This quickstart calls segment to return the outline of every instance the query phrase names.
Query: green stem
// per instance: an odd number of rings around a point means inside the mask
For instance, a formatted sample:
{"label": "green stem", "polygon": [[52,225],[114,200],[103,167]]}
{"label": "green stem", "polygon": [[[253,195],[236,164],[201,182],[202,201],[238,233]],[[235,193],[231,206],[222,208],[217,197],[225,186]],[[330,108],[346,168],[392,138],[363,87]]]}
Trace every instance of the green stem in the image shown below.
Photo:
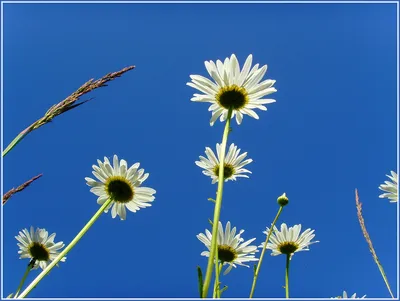
{"label": "green stem", "polygon": [[283,207],[281,205],[274,220],[273,221],[271,228],[270,228],[263,247],[262,252],[260,256],[254,276],[251,290],[249,298],[252,298],[254,294],[255,289],[259,273],[264,256],[266,251],[266,247],[272,233],[275,225],[282,211]]}
{"label": "green stem", "polygon": [[291,254],[287,254],[286,261],[286,267],[285,282],[286,298],[289,298],[289,270],[290,258]]}
{"label": "green stem", "polygon": [[377,257],[376,260],[375,260],[377,264],[381,274],[383,278],[388,290],[390,294],[393,299],[395,298],[391,290],[388,280],[384,271],[383,267]]}
{"label": "green stem", "polygon": [[217,298],[221,298],[221,294],[220,285],[221,283],[219,279],[220,275],[223,265],[222,261],[221,263],[218,264],[218,268],[216,272],[217,276],[218,274],[217,281],[218,281],[217,284]]}
{"label": "green stem", "polygon": [[4,157],[12,149],[27,135],[34,130],[37,125],[41,120],[40,118],[39,120],[35,122],[28,127],[15,137],[12,141],[6,148],[3,152],[2,155]]}
{"label": "green stem", "polygon": [[217,241],[220,212],[221,210],[222,199],[224,180],[224,163],[225,155],[227,140],[230,129],[230,124],[232,113],[232,108],[228,109],[228,114],[224,130],[220,153],[220,160],[218,184],[217,197],[215,203],[213,224],[212,233],[212,240],[210,250],[210,255],[208,261],[206,275],[204,284],[202,297],[205,298],[207,297],[209,287],[211,280],[215,254],[215,248]]}
{"label": "green stem", "polygon": [[5,155],[19,143],[30,131],[26,131],[29,129],[27,129],[22,132],[16,137],[13,140],[7,147],[7,148],[3,151],[2,156],[5,157]]}
{"label": "green stem", "polygon": [[82,229],[65,249],[46,267],[31,283],[21,294],[18,298],[25,298],[29,293],[43,278],[72,248],[76,245],[83,236],[90,228],[112,201],[112,199],[108,199],[93,216]]}
{"label": "green stem", "polygon": [[218,298],[219,284],[219,267],[218,250],[218,240],[215,247],[216,248],[215,255],[215,274],[216,272],[214,287],[213,298]]}
{"label": "green stem", "polygon": [[29,273],[34,266],[36,260],[34,259],[32,259],[28,265],[26,270],[22,278],[15,294],[14,298],[18,298],[17,297]]}
{"label": "green stem", "polygon": [[215,265],[216,275],[214,285],[213,298],[220,298],[221,294],[220,287],[220,281],[219,279],[223,264],[224,263],[218,263]]}
{"label": "green stem", "polygon": [[217,296],[217,279],[215,279],[214,282],[214,287],[213,294],[212,298],[215,299]]}

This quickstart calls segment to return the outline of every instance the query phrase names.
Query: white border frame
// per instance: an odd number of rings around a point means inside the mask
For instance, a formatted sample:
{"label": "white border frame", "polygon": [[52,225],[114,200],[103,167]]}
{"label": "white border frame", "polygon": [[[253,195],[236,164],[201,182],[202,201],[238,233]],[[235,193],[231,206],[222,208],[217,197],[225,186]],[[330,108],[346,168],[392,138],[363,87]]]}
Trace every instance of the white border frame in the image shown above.
{"label": "white border frame", "polygon": [[[399,174],[399,83],[399,5],[399,1],[1,1],[1,58],[0,62],[1,68],[1,102],[0,106],[1,114],[1,152],[4,148],[3,139],[3,55],[3,28],[4,4],[124,4],[128,3],[135,4],[396,4],[397,18],[397,99],[397,103],[396,107],[397,113],[397,174]],[[26,300],[206,300],[199,298],[23,298]],[[399,200],[397,204],[397,295],[396,299],[388,298],[366,298],[364,299],[385,300],[399,300],[399,290],[400,286],[399,271],[399,230],[400,226],[399,217]],[[10,300],[3,297],[3,231],[3,205],[1,205],[0,215],[1,219],[1,241],[0,276],[1,280],[0,287],[0,300]],[[1,172],[1,194],[3,197],[3,156],[1,156],[0,172]],[[331,298],[289,298],[295,300],[331,300]],[[252,298],[255,300],[288,300],[285,298]],[[247,298],[225,298],[231,300],[250,300]]]}

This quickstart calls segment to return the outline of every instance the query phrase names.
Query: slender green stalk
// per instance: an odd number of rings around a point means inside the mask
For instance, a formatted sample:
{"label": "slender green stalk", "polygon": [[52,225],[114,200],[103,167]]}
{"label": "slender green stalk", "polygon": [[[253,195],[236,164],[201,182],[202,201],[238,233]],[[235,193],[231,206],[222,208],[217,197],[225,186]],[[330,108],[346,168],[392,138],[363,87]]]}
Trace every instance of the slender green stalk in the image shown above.
{"label": "slender green stalk", "polygon": [[22,132],[17,136],[13,139],[13,140],[7,147],[3,152],[2,155],[3,157],[13,148],[28,134],[32,131],[28,130],[30,129],[28,128]]}
{"label": "slender green stalk", "polygon": [[283,207],[281,205],[274,220],[273,221],[271,228],[270,228],[263,247],[262,252],[259,259],[256,270],[255,271],[252,286],[249,298],[252,298],[254,294],[255,289],[259,273],[264,256],[266,251],[266,247],[272,233],[275,225],[282,211]]}
{"label": "slender green stalk", "polygon": [[286,298],[289,298],[289,272],[290,258],[291,254],[287,254],[286,261],[286,265],[285,282]]}
{"label": "slender green stalk", "polygon": [[215,264],[216,275],[214,285],[213,298],[220,298],[221,296],[220,284],[221,284],[219,279],[223,264],[224,263],[217,263],[219,264]]}
{"label": "slender green stalk", "polygon": [[215,277],[214,284],[213,295],[212,297],[213,299],[217,298],[217,280]]}
{"label": "slender green stalk", "polygon": [[222,262],[217,265],[218,267],[216,273],[217,276],[218,274],[217,281],[217,298],[221,298],[221,294],[220,285],[221,284],[220,279],[219,281],[221,271],[223,266],[223,263]]}
{"label": "slender green stalk", "polygon": [[107,207],[112,201],[112,199],[108,199],[93,216],[71,242],[49,265],[42,271],[20,295],[19,298],[23,298],[27,296],[32,289],[42,280],[47,273],[49,273],[52,268],[74,247],[100,216]]}
{"label": "slender green stalk", "polygon": [[215,254],[216,249],[215,248],[217,241],[218,229],[222,200],[224,180],[224,164],[226,148],[227,141],[228,135],[230,131],[230,124],[232,113],[232,108],[229,108],[228,114],[224,130],[220,153],[220,160],[219,173],[218,184],[217,197],[215,203],[213,224],[212,233],[212,239],[210,251],[210,255],[208,261],[206,275],[204,284],[202,297],[206,299],[211,280]]}
{"label": "slender green stalk", "polygon": [[17,297],[29,273],[34,266],[36,260],[34,259],[32,259],[28,265],[26,270],[22,278],[15,294],[14,298],[18,298]]}
{"label": "slender green stalk", "polygon": [[219,266],[218,249],[218,240],[215,247],[216,248],[215,255],[215,273],[216,273],[214,286],[213,297],[214,298],[218,298],[219,286]]}

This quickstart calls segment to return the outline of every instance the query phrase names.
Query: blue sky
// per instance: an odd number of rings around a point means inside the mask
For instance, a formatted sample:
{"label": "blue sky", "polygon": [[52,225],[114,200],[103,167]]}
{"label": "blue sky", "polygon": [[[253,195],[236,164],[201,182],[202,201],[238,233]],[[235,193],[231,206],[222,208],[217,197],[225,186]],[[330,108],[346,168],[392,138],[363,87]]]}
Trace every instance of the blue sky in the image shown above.
{"label": "blue sky", "polygon": [[[133,64],[137,68],[89,95],[96,99],[63,115],[31,134],[4,158],[4,192],[41,172],[44,176],[23,192],[13,197],[3,209],[4,296],[15,291],[29,261],[18,259],[15,236],[22,229],[32,225],[57,233],[56,239],[68,244],[99,207],[84,180],[91,172],[96,160],[116,155],[132,164],[138,161],[150,176],[144,184],[157,190],[154,206],[127,215],[127,220],[112,219],[110,214],[103,214],[81,241],[68,255],[67,261],[54,270],[31,292],[30,297],[198,297],[196,265],[205,269],[207,260],[199,254],[206,249],[195,236],[209,227],[208,220],[213,215],[213,204],[206,199],[215,195],[216,188],[194,163],[209,145],[213,150],[222,137],[223,125],[220,121],[210,128],[208,105],[189,101],[195,90],[187,86],[190,74],[207,75],[203,61],[223,59],[235,52],[242,66],[248,54],[253,54],[253,63],[268,64],[266,78],[275,79],[278,92],[272,95],[277,102],[268,106],[268,112],[258,111],[260,120],[246,116],[241,126],[234,124],[228,143],[234,142],[255,161],[249,165],[252,176],[225,184],[221,218],[244,230],[245,240],[255,237],[257,245],[266,239],[262,232],[272,221],[278,208],[276,198],[285,191],[290,200],[278,223],[299,224],[314,229],[318,243],[310,247],[310,251],[296,254],[291,262],[291,297],[334,297],[345,291],[371,297],[390,297],[361,232],[355,209],[354,188],[359,189],[366,225],[396,296],[396,205],[379,198],[378,186],[386,180],[386,174],[396,169],[396,4],[4,4],[4,147],[26,127],[88,80]],[[267,253],[254,297],[284,297],[284,256],[272,257]],[[252,270],[239,266],[221,280],[229,287],[224,297],[247,297],[251,288]],[[37,269],[27,278],[30,282],[38,273]]]}

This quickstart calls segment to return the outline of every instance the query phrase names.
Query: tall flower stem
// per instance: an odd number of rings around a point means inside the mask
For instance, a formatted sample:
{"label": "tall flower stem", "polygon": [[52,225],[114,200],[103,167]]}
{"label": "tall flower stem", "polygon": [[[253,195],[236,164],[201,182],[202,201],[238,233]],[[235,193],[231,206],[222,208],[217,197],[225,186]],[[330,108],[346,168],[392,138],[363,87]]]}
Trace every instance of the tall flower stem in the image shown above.
{"label": "tall flower stem", "polygon": [[217,298],[217,280],[215,277],[214,284],[213,294],[212,297],[213,299]]}
{"label": "tall flower stem", "polygon": [[[220,281],[219,279],[220,273],[222,269],[223,263],[216,263],[215,266],[216,274],[214,287],[213,298],[220,298],[221,294],[220,285]],[[216,260],[217,262],[219,261],[217,260]]]}
{"label": "tall flower stem", "polygon": [[214,286],[213,297],[214,298],[218,298],[219,286],[219,266],[218,249],[218,240],[215,246],[216,249],[215,254],[215,273],[216,273]]}
{"label": "tall flower stem", "polygon": [[271,228],[270,228],[261,253],[254,276],[251,290],[249,298],[251,298],[253,297],[257,281],[261,266],[266,250],[266,247],[272,233],[275,225],[282,211],[283,207],[281,205],[272,224]]}
{"label": "tall flower stem", "polygon": [[36,260],[34,259],[32,259],[28,265],[26,270],[24,274],[16,291],[14,298],[18,298],[17,297],[29,273],[34,266]]}
{"label": "tall flower stem", "polygon": [[286,261],[286,265],[285,282],[286,298],[289,298],[289,270],[290,260],[291,254],[287,254]]}
{"label": "tall flower stem", "polygon": [[21,294],[18,298],[23,298],[27,296],[30,292],[50,271],[64,256],[68,254],[68,253],[79,241],[95,222],[109,205],[112,201],[111,198],[107,200],[93,216],[82,229],[65,249],[46,267],[30,284]]}
{"label": "tall flower stem", "polygon": [[223,189],[224,181],[224,164],[226,148],[227,140],[229,134],[230,128],[230,124],[232,113],[232,108],[228,109],[228,114],[224,130],[223,135],[221,146],[220,160],[219,171],[218,186],[217,195],[215,203],[213,223],[212,234],[212,238],[210,251],[210,255],[208,261],[206,275],[203,288],[203,292],[202,297],[205,298],[207,297],[209,287],[211,282],[212,272],[216,250],[219,220],[222,202]]}

